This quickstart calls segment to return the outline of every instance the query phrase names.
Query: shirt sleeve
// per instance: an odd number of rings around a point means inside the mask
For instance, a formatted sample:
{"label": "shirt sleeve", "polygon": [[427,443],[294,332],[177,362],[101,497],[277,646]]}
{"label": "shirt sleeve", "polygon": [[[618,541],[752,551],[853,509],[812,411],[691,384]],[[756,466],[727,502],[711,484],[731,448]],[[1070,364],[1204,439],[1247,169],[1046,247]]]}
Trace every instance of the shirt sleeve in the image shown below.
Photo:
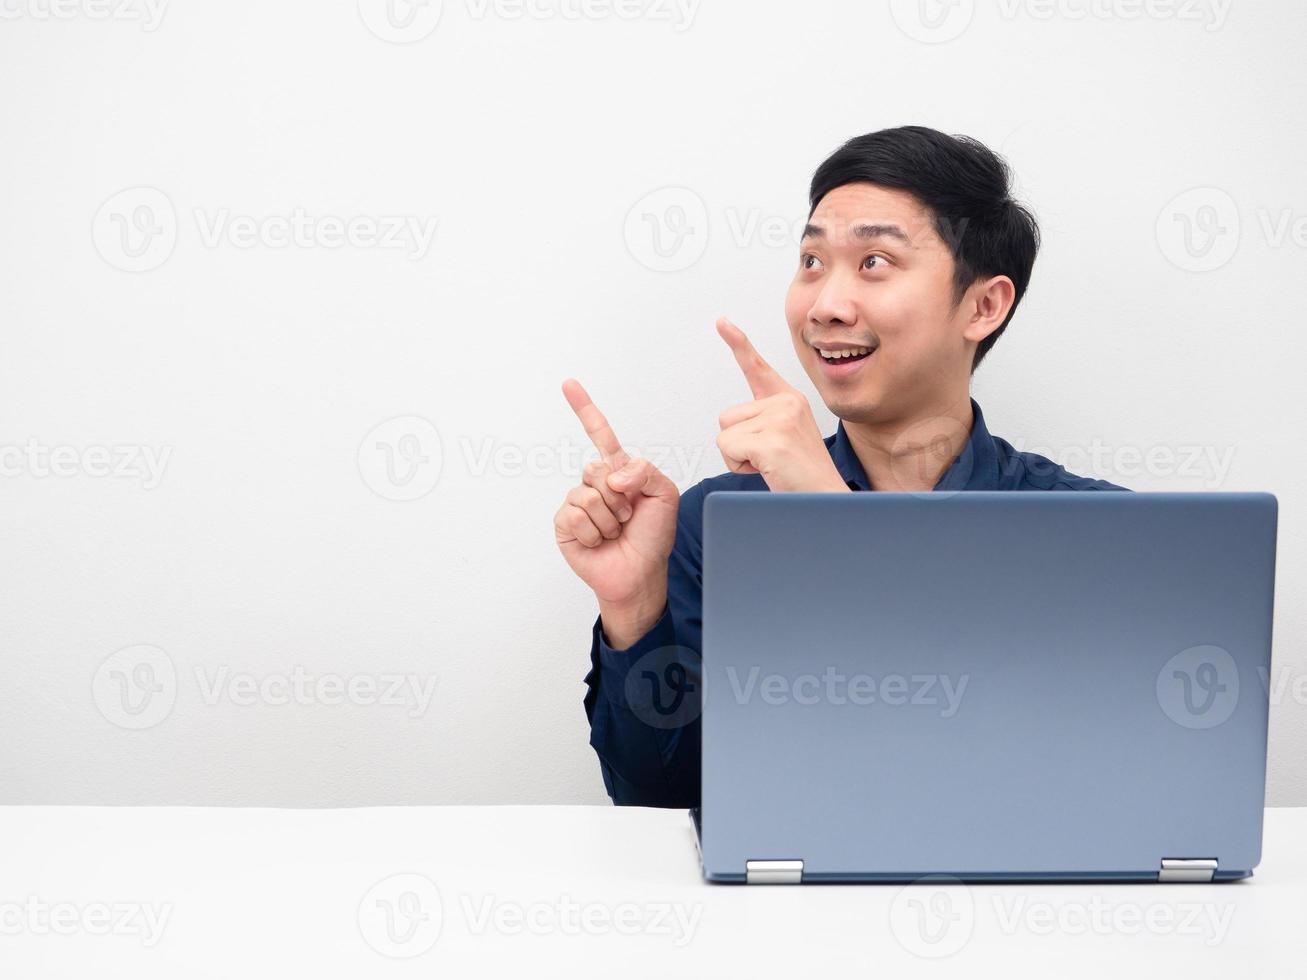
{"label": "shirt sleeve", "polygon": [[629,648],[620,651],[609,646],[598,617],[592,628],[590,662],[584,706],[590,725],[590,743],[597,754],[606,790],[615,804],[685,808],[700,804],[700,714],[701,710],[702,562],[701,542],[702,492],[697,486],[681,496],[675,547],[669,560],[667,605],[655,625]]}

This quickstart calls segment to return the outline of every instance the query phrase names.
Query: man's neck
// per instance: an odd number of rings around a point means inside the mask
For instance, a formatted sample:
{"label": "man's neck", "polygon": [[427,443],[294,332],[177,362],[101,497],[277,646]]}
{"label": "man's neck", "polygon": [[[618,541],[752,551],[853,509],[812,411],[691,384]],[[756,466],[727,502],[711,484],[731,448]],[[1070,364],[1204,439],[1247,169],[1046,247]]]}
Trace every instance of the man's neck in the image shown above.
{"label": "man's neck", "polygon": [[873,489],[880,491],[931,491],[963,449],[969,439],[974,419],[969,393],[964,390],[960,396],[953,396],[890,422],[844,422],[845,431]]}

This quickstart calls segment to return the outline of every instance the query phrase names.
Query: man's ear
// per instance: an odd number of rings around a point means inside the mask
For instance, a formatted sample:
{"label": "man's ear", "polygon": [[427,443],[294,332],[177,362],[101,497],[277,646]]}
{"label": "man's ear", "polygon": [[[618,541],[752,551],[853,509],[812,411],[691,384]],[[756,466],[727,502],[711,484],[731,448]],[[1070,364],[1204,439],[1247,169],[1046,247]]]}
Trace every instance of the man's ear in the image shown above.
{"label": "man's ear", "polygon": [[1011,309],[1015,299],[1015,285],[1009,277],[1001,275],[974,282],[969,289],[964,303],[968,311],[968,318],[962,335],[966,340],[979,343],[1001,326]]}

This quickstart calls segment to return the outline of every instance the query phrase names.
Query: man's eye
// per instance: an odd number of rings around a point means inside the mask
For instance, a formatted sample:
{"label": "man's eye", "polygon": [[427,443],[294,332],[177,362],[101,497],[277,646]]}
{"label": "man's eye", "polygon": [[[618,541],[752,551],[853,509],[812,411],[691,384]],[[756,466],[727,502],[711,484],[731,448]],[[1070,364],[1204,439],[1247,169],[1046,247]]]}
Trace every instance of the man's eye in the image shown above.
{"label": "man's eye", "polygon": [[866,257],[863,261],[863,268],[868,270],[880,268],[887,264],[887,262],[884,257],[872,254]]}
{"label": "man's eye", "polygon": [[801,267],[805,270],[813,270],[821,267],[821,262],[818,257],[811,253],[805,253],[801,258]]}

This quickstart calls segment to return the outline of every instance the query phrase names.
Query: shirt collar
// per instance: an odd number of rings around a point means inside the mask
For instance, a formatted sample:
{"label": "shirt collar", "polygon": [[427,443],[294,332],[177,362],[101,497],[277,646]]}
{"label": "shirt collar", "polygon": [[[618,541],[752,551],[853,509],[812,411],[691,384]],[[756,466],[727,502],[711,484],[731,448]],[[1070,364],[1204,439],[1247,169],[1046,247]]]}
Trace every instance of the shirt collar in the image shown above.
{"label": "shirt collar", "polygon": [[[980,490],[998,489],[997,453],[993,438],[987,429],[981,409],[975,400],[971,399],[973,421],[970,435],[962,450],[943,474],[933,489],[937,491]],[[838,471],[852,490],[873,490],[862,465],[848,438],[842,420],[834,436],[828,441],[828,448]]]}

